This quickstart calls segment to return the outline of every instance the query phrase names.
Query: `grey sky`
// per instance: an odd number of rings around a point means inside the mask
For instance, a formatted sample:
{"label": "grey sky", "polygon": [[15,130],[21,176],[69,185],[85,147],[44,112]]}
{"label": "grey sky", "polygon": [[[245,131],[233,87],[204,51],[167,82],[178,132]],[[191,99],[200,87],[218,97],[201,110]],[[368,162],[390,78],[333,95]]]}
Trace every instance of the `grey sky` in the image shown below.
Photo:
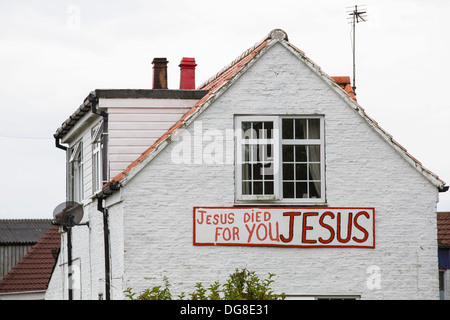
{"label": "grey sky", "polygon": [[[0,5],[0,106],[2,117],[0,128],[1,165],[3,182],[0,186],[0,218],[51,218],[53,208],[65,199],[65,152],[54,147],[53,133],[67,117],[73,113],[91,90],[113,88],[151,88],[151,62],[154,57],[167,57],[169,61],[169,88],[178,89],[179,73],[178,65],[182,57],[195,57],[197,62],[197,85],[206,80],[275,28],[281,28],[287,32],[290,41],[302,50],[330,76],[352,75],[350,26],[347,22],[347,8],[359,3],[352,1],[321,0],[315,1],[240,1],[182,0],[166,1],[37,1],[23,0],[19,1],[3,1]],[[360,106],[426,167],[450,184],[450,151],[447,135],[450,119],[450,103],[447,97],[447,76],[450,72],[450,44],[448,38],[450,31],[450,2],[445,0],[423,1],[418,0],[386,1],[365,1],[369,21],[357,25],[357,96]],[[450,211],[450,192],[441,195],[437,209]],[[409,186],[396,186],[408,192]]]}

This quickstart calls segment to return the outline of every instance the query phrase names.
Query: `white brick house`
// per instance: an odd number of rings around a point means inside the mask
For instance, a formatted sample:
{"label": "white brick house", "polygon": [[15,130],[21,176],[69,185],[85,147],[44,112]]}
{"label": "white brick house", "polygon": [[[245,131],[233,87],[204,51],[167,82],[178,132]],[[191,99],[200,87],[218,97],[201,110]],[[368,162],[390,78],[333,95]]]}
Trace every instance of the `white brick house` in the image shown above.
{"label": "white brick house", "polygon": [[[58,147],[66,149],[68,162],[68,200],[80,201],[84,207],[84,219],[90,225],[72,228],[73,299],[124,298],[123,291],[130,286],[135,292],[161,284],[164,276],[168,277],[174,294],[193,291],[196,282],[209,283],[224,279],[237,268],[247,268],[261,275],[276,274],[275,289],[293,298],[350,297],[365,299],[435,299],[439,298],[436,213],[437,193],[447,189],[444,182],[425,168],[364,112],[354,99],[350,89],[344,90],[337,79],[330,77],[288,41],[286,32],[274,29],[266,38],[251,48],[196,90],[171,90],[155,85],[153,90],[97,90],[89,95],[79,109],[58,130],[55,136]],[[66,232],[62,232],[61,253],[46,295],[46,299],[68,299]]]}

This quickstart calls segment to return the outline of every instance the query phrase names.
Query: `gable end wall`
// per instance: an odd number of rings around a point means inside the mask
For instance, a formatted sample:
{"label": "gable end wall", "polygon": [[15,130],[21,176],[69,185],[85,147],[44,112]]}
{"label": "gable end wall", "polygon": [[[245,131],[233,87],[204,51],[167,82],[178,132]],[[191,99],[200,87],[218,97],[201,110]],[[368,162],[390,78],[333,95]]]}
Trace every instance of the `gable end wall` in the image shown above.
{"label": "gable end wall", "polygon": [[[111,226],[111,239],[118,234],[123,238],[123,247],[113,251],[112,259],[120,262],[113,273],[116,280],[113,297],[123,297],[122,291],[131,286],[136,293],[145,288],[163,284],[163,277],[168,276],[173,295],[194,290],[196,282],[203,282],[207,286],[217,280],[222,281],[237,268],[249,268],[265,278],[268,272],[276,274],[274,290],[292,295],[357,295],[364,299],[438,299],[436,225],[437,189],[390,146],[332,89],[316,74],[283,46],[276,44],[263,55],[225,92],[212,103],[186,130],[179,141],[173,141],[120,190],[121,204],[110,207],[110,215],[116,226]],[[224,153],[231,152],[231,163],[225,159],[223,164],[175,164],[171,157],[187,135],[193,137],[200,124],[203,132],[224,131],[233,128],[235,114],[282,115],[322,114],[325,118],[327,204],[331,206],[362,206],[375,208],[376,249],[348,248],[289,248],[193,246],[192,211],[194,206],[232,206],[234,202],[234,140],[228,136],[224,143]],[[368,285],[373,267],[379,271],[380,286],[375,288]],[[212,143],[204,140],[201,146],[193,143],[193,152],[201,152]],[[91,262],[92,268],[102,270],[101,259]]]}

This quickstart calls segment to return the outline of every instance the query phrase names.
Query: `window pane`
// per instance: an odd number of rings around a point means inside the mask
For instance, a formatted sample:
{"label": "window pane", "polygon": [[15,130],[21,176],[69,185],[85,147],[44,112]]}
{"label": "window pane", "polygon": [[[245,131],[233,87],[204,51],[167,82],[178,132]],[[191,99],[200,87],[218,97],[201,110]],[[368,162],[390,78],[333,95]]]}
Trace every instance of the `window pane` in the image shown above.
{"label": "window pane", "polygon": [[249,164],[243,164],[242,167],[242,180],[251,180],[252,174],[251,165]]}
{"label": "window pane", "polygon": [[274,193],[274,183],[270,181],[265,181],[264,184],[264,194],[269,195],[275,194]]}
{"label": "window pane", "polygon": [[320,198],[321,194],[321,183],[319,182],[310,182],[309,185],[310,198]]}
{"label": "window pane", "polygon": [[309,162],[320,162],[320,146],[318,145],[310,145],[312,146],[308,146],[309,150]]}
{"label": "window pane", "polygon": [[273,159],[273,155],[272,151],[273,147],[270,143],[269,145],[266,145],[265,149],[266,157],[265,161],[272,161]]}
{"label": "window pane", "polygon": [[258,163],[259,164],[253,164],[253,180],[262,180],[262,176],[261,172],[262,164]]}
{"label": "window pane", "polygon": [[293,139],[294,137],[293,119],[283,119],[282,122],[282,139]]}
{"label": "window pane", "polygon": [[308,128],[308,139],[320,139],[320,119],[309,119]]}
{"label": "window pane", "polygon": [[272,139],[273,135],[273,122],[265,122],[263,123],[264,127],[264,137],[262,138],[271,139]]}
{"label": "window pane", "polygon": [[263,137],[263,130],[262,132],[263,127],[263,123],[261,122],[253,122],[253,139],[262,139]]}
{"label": "window pane", "polygon": [[263,182],[254,182],[253,185],[254,191],[253,189],[253,194],[258,195],[262,195],[263,193]]}
{"label": "window pane", "polygon": [[302,145],[299,145],[295,146],[295,156],[296,162],[305,162],[307,161],[307,157],[306,148],[308,146]]}
{"label": "window pane", "polygon": [[254,146],[256,151],[256,158],[252,159],[255,161],[262,162],[267,162],[272,160],[272,145],[259,144]]}
{"label": "window pane", "polygon": [[247,162],[250,161],[250,146],[248,145],[243,145],[242,155],[243,161],[243,162]]}
{"label": "window pane", "polygon": [[283,180],[294,180],[294,164],[283,164]]}
{"label": "window pane", "polygon": [[267,163],[269,164],[264,164],[263,169],[264,180],[273,180],[274,178],[274,164],[272,163]]}
{"label": "window pane", "polygon": [[93,172],[92,177],[93,181],[93,185],[94,193],[98,188],[98,180],[97,182],[98,174],[98,152],[94,152],[96,153],[93,153],[93,163],[92,168]]}
{"label": "window pane", "polygon": [[242,138],[245,139],[250,139],[252,138],[252,134],[251,129],[252,129],[251,122],[242,122],[242,126],[243,134]]}
{"label": "window pane", "polygon": [[283,157],[282,161],[285,162],[293,162],[294,160],[294,146],[292,145],[283,145],[282,148]]}
{"label": "window pane", "polygon": [[283,198],[294,198],[294,183],[292,182],[283,182]]}
{"label": "window pane", "polygon": [[308,198],[307,183],[305,182],[297,182],[296,185],[296,198]]}
{"label": "window pane", "polygon": [[309,167],[309,179],[312,180],[320,180],[321,178],[320,168],[320,164],[310,164]]}
{"label": "window pane", "polygon": [[304,119],[295,119],[295,139],[305,139],[307,138],[306,133],[307,128],[306,121],[308,120]]}
{"label": "window pane", "polygon": [[296,180],[307,180],[307,164],[296,164],[295,172],[296,176]]}
{"label": "window pane", "polygon": [[255,161],[260,162],[262,161],[263,151],[263,146],[258,144],[253,146],[254,150],[254,156],[252,160]]}
{"label": "window pane", "polygon": [[250,162],[255,161],[256,161],[257,157],[257,153],[256,146],[254,145],[250,145],[248,146],[249,150],[249,160]]}
{"label": "window pane", "polygon": [[245,195],[251,195],[252,193],[252,183],[250,182],[243,182],[242,185],[242,194]]}

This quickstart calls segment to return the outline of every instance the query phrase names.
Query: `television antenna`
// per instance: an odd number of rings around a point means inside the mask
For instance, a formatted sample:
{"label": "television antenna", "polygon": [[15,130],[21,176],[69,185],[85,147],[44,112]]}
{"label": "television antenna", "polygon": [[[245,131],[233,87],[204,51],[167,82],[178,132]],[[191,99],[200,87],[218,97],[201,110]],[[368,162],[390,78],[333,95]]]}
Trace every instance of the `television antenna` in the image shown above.
{"label": "television antenna", "polygon": [[76,202],[72,201],[68,201],[60,204],[54,209],[53,214],[54,219],[51,224],[55,225],[62,226],[64,231],[67,231],[67,242],[68,264],[68,288],[69,300],[73,300],[73,286],[72,281],[73,281],[72,258],[72,227],[86,225],[89,227],[89,222],[80,223],[84,214],[82,205]]}
{"label": "television antenna", "polygon": [[356,96],[356,80],[355,82],[356,74],[356,57],[355,59],[356,45],[355,41],[356,39],[356,24],[360,22],[364,22],[368,20],[367,19],[366,15],[367,11],[365,7],[365,5],[359,7],[356,5],[353,7],[348,7],[349,18],[350,22],[348,22],[352,24],[352,34],[353,38],[352,41],[353,63],[353,82],[352,89],[355,96]]}

